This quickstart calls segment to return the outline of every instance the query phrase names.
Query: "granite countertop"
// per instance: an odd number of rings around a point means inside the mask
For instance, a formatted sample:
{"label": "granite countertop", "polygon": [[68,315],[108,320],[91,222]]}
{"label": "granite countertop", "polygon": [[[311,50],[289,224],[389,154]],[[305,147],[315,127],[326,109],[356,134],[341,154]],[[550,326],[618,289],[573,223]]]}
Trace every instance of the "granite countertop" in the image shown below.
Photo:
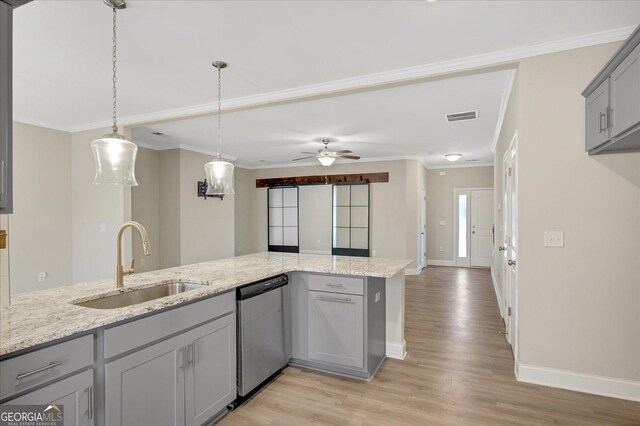
{"label": "granite countertop", "polygon": [[113,279],[70,285],[12,296],[11,305],[0,309],[0,357],[35,346],[118,322],[161,309],[233,289],[243,285],[283,273],[299,271],[389,278],[404,270],[412,261],[404,259],[393,259],[304,254],[265,252],[137,274],[125,277],[125,291],[156,285],[169,281],[180,281],[204,284],[202,288],[122,308],[108,309],[95,309],[77,306],[73,303],[119,293],[115,288]]}

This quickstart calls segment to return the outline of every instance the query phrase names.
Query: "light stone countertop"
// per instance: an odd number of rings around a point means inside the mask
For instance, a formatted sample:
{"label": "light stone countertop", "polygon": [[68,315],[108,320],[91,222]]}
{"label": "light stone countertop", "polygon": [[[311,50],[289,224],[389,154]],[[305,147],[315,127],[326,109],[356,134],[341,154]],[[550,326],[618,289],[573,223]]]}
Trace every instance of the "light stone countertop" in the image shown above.
{"label": "light stone countertop", "polygon": [[176,280],[203,284],[207,287],[121,308],[109,309],[96,309],[76,306],[72,303],[119,293],[115,288],[113,279],[64,286],[12,296],[11,305],[0,309],[0,357],[38,345],[91,330],[161,309],[233,289],[240,286],[284,273],[297,271],[389,278],[397,274],[410,264],[412,260],[379,258],[265,252],[137,274],[125,277],[125,292]]}

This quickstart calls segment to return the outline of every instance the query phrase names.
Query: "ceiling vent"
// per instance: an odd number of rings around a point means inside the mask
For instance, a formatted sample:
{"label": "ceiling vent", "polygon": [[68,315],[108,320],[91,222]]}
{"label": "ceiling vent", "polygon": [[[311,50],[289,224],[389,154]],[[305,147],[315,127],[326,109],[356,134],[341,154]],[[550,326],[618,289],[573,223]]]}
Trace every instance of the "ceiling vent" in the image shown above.
{"label": "ceiling vent", "polygon": [[445,116],[447,120],[449,123],[469,120],[473,120],[477,119],[477,110],[472,111],[462,112],[446,114]]}
{"label": "ceiling vent", "polygon": [[160,132],[152,132],[153,135],[160,136],[167,136],[164,133]]}

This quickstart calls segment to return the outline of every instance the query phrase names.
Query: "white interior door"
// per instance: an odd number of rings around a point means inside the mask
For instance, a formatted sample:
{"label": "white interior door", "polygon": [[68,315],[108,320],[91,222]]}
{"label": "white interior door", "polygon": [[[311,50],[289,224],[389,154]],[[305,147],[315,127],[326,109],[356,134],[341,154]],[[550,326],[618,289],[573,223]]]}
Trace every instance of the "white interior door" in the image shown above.
{"label": "white interior door", "polygon": [[518,241],[517,228],[518,222],[517,199],[518,195],[517,174],[517,133],[512,141],[509,149],[505,154],[503,165],[503,200],[504,204],[503,217],[504,240],[502,247],[502,274],[504,282],[506,311],[505,319],[507,335],[507,341],[511,344],[515,359],[517,359],[517,285],[517,259]]}
{"label": "white interior door", "polygon": [[471,196],[471,266],[480,267],[489,267],[492,265],[493,253],[493,220],[494,190],[472,190]]}
{"label": "white interior door", "polygon": [[419,242],[420,240],[420,249],[419,253],[421,253],[421,264],[422,268],[427,266],[426,241],[426,189],[423,187],[421,190],[421,199],[420,203],[421,209],[421,232]]}

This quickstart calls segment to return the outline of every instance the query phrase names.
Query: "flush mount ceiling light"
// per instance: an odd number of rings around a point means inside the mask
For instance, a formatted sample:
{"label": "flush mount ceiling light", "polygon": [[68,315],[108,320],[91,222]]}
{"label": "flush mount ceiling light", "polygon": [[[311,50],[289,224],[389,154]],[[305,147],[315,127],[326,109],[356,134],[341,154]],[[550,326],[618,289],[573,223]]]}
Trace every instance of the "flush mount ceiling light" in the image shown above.
{"label": "flush mount ceiling light", "polygon": [[448,161],[453,162],[454,162],[461,158],[462,156],[462,154],[446,154],[445,157]]}
{"label": "flush mount ceiling light", "polygon": [[117,184],[131,186],[138,186],[135,176],[135,164],[137,152],[137,145],[129,141],[122,135],[118,133],[116,107],[117,94],[116,89],[117,54],[116,31],[116,10],[126,8],[125,0],[103,0],[106,5],[113,9],[113,46],[112,55],[113,85],[112,89],[113,97],[113,120],[112,133],[106,134],[101,138],[95,140],[91,143],[95,164],[96,172],[93,184]]}
{"label": "flush mount ceiling light", "polygon": [[222,159],[221,152],[222,141],[221,132],[221,70],[227,67],[227,63],[220,61],[215,61],[211,64],[218,70],[218,144],[217,155],[215,159],[205,165],[205,171],[207,179],[207,188],[206,195],[218,197],[222,198],[227,195],[234,195],[233,179],[234,167],[232,163]]}

